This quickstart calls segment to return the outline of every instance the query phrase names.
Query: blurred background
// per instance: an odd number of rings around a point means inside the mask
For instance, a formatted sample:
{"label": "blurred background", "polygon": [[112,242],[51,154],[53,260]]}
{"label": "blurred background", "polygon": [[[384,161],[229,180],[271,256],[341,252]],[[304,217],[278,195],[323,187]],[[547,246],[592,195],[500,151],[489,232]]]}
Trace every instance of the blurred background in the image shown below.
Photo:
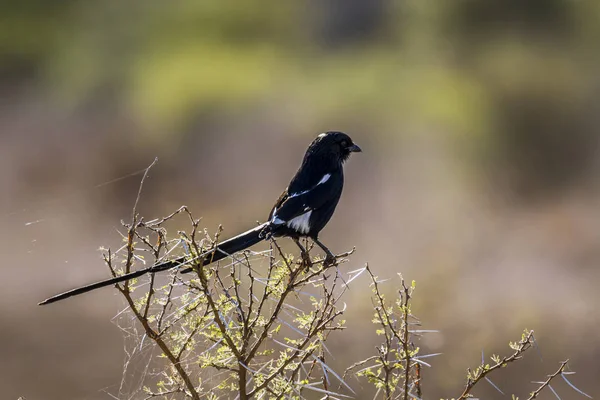
{"label": "blurred background", "polygon": [[[125,304],[110,288],[43,308],[35,304],[51,294],[107,276],[98,247],[120,245],[120,220],[129,218],[142,170],[157,156],[160,160],[148,179],[139,209],[147,219],[163,216],[186,203],[212,233],[220,223],[231,236],[263,219],[298,166],[308,143],[321,131],[344,130],[364,149],[347,163],[345,192],[334,218],[321,235],[326,244],[339,252],[358,247],[345,269],[357,269],[367,262],[383,279],[399,273],[418,282],[414,309],[426,329],[439,329],[419,342],[425,352],[442,352],[423,373],[425,398],[455,397],[461,394],[466,367],[478,365],[482,352],[508,354],[508,341],[518,339],[523,328],[535,329],[541,355],[532,351],[523,362],[497,374],[492,381],[506,392],[525,396],[563,360],[570,357],[574,383],[593,396],[600,396],[599,284],[600,145],[600,2],[564,0],[440,1],[425,0],[199,1],[115,0],[24,0],[0,5],[0,270],[0,381],[4,399],[109,399],[118,392],[124,358],[122,333],[110,320]],[[330,340],[337,371],[373,352],[380,339],[373,332],[367,277],[355,280],[348,295],[348,331]],[[474,394],[487,399],[506,398],[485,383]],[[580,397],[562,382],[554,386],[563,399]],[[386,284],[392,293],[397,281]]]}

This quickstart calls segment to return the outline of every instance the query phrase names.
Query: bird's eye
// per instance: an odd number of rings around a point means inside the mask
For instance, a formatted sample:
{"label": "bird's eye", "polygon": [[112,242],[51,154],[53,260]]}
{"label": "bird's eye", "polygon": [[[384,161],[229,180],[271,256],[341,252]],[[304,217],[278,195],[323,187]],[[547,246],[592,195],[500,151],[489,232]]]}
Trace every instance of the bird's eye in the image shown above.
{"label": "bird's eye", "polygon": [[342,140],[344,141],[341,141],[341,146],[343,147],[347,147],[348,143],[346,140]]}

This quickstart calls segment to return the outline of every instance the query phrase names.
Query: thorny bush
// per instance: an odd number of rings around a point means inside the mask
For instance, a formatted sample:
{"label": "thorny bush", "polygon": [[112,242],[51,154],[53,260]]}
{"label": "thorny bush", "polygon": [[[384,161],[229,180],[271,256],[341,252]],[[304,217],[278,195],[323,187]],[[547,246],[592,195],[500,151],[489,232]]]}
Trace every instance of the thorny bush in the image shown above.
{"label": "thorny bush", "polygon": [[[212,399],[299,399],[318,397],[329,399],[358,397],[346,379],[352,375],[372,386],[376,399],[424,399],[422,383],[423,368],[432,366],[424,360],[438,354],[422,354],[414,342],[430,331],[420,329],[420,324],[410,308],[416,283],[408,285],[400,275],[397,296],[388,300],[381,289],[382,283],[368,265],[342,275],[339,268],[355,250],[338,255],[333,264],[326,264],[323,258],[297,257],[283,252],[277,241],[271,240],[267,251],[246,251],[231,255],[225,260],[201,267],[201,262],[219,244],[221,228],[213,235],[199,228],[199,220],[184,206],[164,218],[144,222],[134,211],[131,223],[125,223],[124,245],[116,251],[104,250],[105,262],[114,276],[129,272],[139,264],[156,263],[181,254],[187,255],[184,265],[193,267],[192,274],[182,275],[176,267],[168,274],[151,274],[146,278],[115,285],[128,306],[114,318],[126,337],[123,378],[115,398]],[[328,364],[328,358],[332,358],[326,344],[331,335],[346,327],[342,318],[345,308],[342,299],[350,283],[366,271],[372,292],[375,332],[383,340],[370,358],[354,363],[341,375]],[[484,362],[468,372],[464,390],[456,399],[468,399],[476,385],[484,380],[496,387],[489,377],[490,373],[519,359],[536,343],[532,331],[525,331],[520,341],[511,344],[514,353],[506,357],[492,356],[492,364]],[[567,381],[566,361],[526,398],[533,399],[545,388],[555,392],[550,383],[558,375],[583,396],[588,396]],[[176,237],[168,237],[164,224],[181,215],[188,218],[192,226],[189,234],[180,231]]]}

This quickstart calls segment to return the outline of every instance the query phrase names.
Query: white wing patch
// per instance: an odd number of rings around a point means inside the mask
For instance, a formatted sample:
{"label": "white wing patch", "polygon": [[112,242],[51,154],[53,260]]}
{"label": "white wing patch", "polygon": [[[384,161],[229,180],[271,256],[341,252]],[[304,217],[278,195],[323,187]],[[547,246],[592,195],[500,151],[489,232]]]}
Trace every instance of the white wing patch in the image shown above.
{"label": "white wing patch", "polygon": [[325,174],[321,180],[317,183],[317,185],[322,184],[328,181],[331,176],[331,174]]}
{"label": "white wing patch", "polygon": [[313,188],[299,192],[295,193],[289,195],[289,198],[291,198],[299,196],[307,193],[314,189],[315,187],[328,181],[331,176],[331,174],[325,174],[323,177]]}
{"label": "white wing patch", "polygon": [[305,234],[310,231],[310,219],[312,212],[312,210],[309,211],[294,218],[287,222],[287,226],[295,230],[300,233]]}

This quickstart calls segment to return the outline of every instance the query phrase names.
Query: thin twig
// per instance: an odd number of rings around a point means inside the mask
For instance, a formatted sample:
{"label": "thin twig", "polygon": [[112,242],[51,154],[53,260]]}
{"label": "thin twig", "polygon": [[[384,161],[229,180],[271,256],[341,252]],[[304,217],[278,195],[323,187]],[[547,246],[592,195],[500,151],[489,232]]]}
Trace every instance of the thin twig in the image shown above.
{"label": "thin twig", "polygon": [[473,372],[468,369],[468,376],[464,391],[456,400],[463,400],[468,398],[472,389],[476,385],[488,375],[492,372],[503,367],[507,364],[515,361],[521,358],[524,352],[531,348],[533,341],[533,331],[526,331],[523,335],[522,339],[517,343],[513,345],[514,353],[499,360],[497,360],[492,366],[481,365]]}
{"label": "thin twig", "polygon": [[553,374],[549,375],[547,379],[533,392],[530,395],[527,400],[532,400],[536,398],[544,388],[548,387],[553,379],[559,375],[563,373],[564,370],[567,365],[569,360],[567,359],[561,363],[559,367]]}

